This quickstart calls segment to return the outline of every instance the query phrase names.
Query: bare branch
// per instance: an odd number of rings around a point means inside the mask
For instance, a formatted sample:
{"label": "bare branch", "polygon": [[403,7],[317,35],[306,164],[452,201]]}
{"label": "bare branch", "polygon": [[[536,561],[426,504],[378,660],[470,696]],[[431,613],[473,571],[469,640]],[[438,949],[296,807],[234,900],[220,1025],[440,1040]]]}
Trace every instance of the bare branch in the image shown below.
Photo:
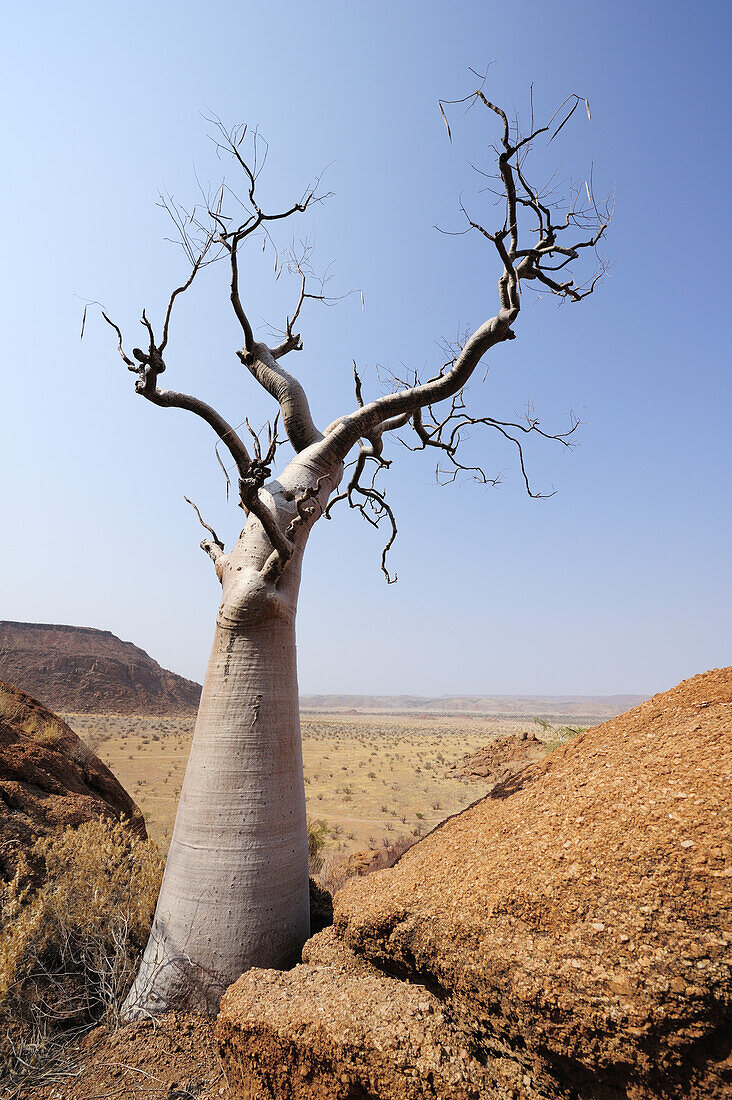
{"label": "bare branch", "polygon": [[231,269],[230,299],[236,316],[242,328],[244,336],[244,347],[247,352],[251,353],[254,343],[254,338],[251,325],[244,311],[241,301],[239,291],[238,256],[238,245],[241,238],[236,234],[230,245]]}
{"label": "bare branch", "polygon": [[580,424],[579,420],[572,415],[570,419],[570,427],[565,432],[549,433],[541,429],[539,419],[527,412],[524,423],[513,421],[503,421],[490,417],[476,417],[467,413],[463,390],[452,399],[449,410],[438,420],[430,406],[428,412],[429,420],[425,422],[422,410],[417,410],[412,416],[412,426],[419,440],[418,444],[412,445],[401,438],[402,445],[413,451],[424,450],[429,447],[441,450],[451,467],[446,470],[438,464],[435,471],[437,479],[442,484],[453,483],[461,472],[482,484],[496,485],[500,483],[500,476],[490,477],[481,466],[468,465],[459,460],[460,447],[467,439],[471,429],[482,426],[496,431],[516,447],[527,494],[535,499],[544,499],[555,494],[537,492],[532,489],[528,475],[522,441],[513,433],[518,432],[527,436],[533,434],[558,442],[568,448],[572,446],[571,438]]}
{"label": "bare branch", "polygon": [[[375,453],[371,444],[362,444],[346,489],[332,498],[323,513],[326,519],[331,519],[332,508],[342,500],[347,500],[349,507],[360,512],[363,518],[377,529],[385,518],[389,522],[390,532],[381,554],[381,567],[388,584],[395,583],[398,579],[396,574],[392,577],[386,566],[387,556],[397,536],[397,525],[393,511],[386,499],[384,492],[376,488],[374,482],[380,470],[388,468],[390,464]],[[363,485],[360,480],[365,471],[366,463],[371,459],[377,464],[370,484]]]}
{"label": "bare branch", "polygon": [[[130,369],[139,374],[135,387],[137,392],[158,406],[180,408],[193,412],[209,423],[231,454],[238,470],[240,504],[248,512],[252,512],[261,523],[273,547],[276,557],[273,565],[280,576],[292,554],[292,545],[281,530],[275,516],[258,495],[270,471],[263,460],[252,459],[236,431],[210,406],[199,399],[186,394],[157,389],[157,378],[165,369],[165,363],[155,342],[152,326],[143,310],[142,320],[150,336],[150,345],[147,353],[138,348],[133,349],[134,364],[121,352]],[[109,321],[112,326],[119,333],[118,326]]]}
{"label": "bare branch", "polygon": [[245,175],[247,193],[246,200],[237,199],[245,216],[238,222],[223,213],[222,206],[224,195],[234,195],[228,188],[221,188],[217,210],[207,210],[217,229],[216,238],[229,253],[231,270],[230,299],[243,333],[245,347],[237,354],[253,376],[279,403],[286,432],[295,450],[299,451],[322,438],[312,419],[306,395],[301,384],[277,364],[277,360],[291,351],[302,349],[302,339],[294,328],[306,299],[326,301],[325,293],[315,294],[307,289],[309,246],[301,258],[292,257],[291,267],[300,277],[300,293],[294,312],[286,321],[285,339],[275,349],[256,341],[251,323],[241,298],[239,274],[239,246],[260,229],[266,234],[270,224],[283,221],[326,199],[329,194],[319,194],[320,176],[304,191],[300,199],[282,211],[269,213],[261,206],[256,192],[258,176],[264,162],[258,163],[261,137],[256,130],[251,134],[252,160],[247,159],[241,147],[248,132],[245,125],[228,131],[219,118],[212,116],[209,120],[217,130],[216,151],[228,153]]}
{"label": "bare branch", "polygon": [[161,390],[151,385],[150,380],[154,375],[148,370],[143,372],[136,386],[136,391],[158,406],[169,408],[177,408],[192,412],[209,424],[229,451],[235,463],[240,476],[246,476],[251,466],[251,460],[248,452],[237,432],[230,426],[218,412],[202,400],[183,393],[170,390]]}
{"label": "bare branch", "polygon": [[161,345],[156,344],[153,328],[143,309],[141,321],[148,332],[149,344],[147,351],[133,347],[134,362],[124,351],[121,331],[118,325],[102,310],[102,317],[117,333],[119,353],[129,370],[139,375],[135,385],[136,392],[158,406],[178,408],[192,412],[206,421],[229,451],[237,467],[240,477],[247,476],[251,463],[249,453],[237,433],[216,410],[200,399],[177,391],[159,389],[157,384],[159,375],[167,369],[161,351]]}
{"label": "bare branch", "polygon": [[[257,167],[258,147],[263,140],[256,130],[252,134],[252,148],[253,163],[249,163],[241,148],[248,131],[245,125],[228,130],[217,116],[212,116],[207,120],[212,123],[218,133],[218,137],[215,141],[217,151],[229,154],[245,174],[247,190],[247,203],[243,202],[235,196],[243,209],[245,217],[238,225],[228,226],[234,220],[223,215],[220,207],[215,211],[207,210],[217,227],[217,239],[229,251],[231,268],[230,300],[244,335],[244,351],[252,353],[254,346],[253,329],[241,300],[238,269],[239,245],[261,228],[266,229],[268,224],[285,220],[298,213],[304,213],[312,204],[324,201],[330,194],[317,194],[321,176],[304,191],[300,199],[281,212],[268,213],[263,210],[256,195],[257,178],[263,165]],[[295,317],[288,323],[288,336],[292,336],[291,327],[299,313],[299,305]],[[299,339],[286,349],[294,351]],[[231,194],[228,188],[221,188],[221,198],[225,191]]]}
{"label": "bare branch", "polygon": [[322,434],[314,424],[305,392],[299,381],[286,371],[275,359],[270,348],[262,343],[255,342],[250,351],[241,351],[237,353],[241,361],[260,385],[279,403],[284,427],[290,442],[295,450],[299,452],[322,439]]}
{"label": "bare branch", "polygon": [[158,350],[162,353],[167,345],[169,329],[170,318],[174,302],[178,296],[184,293],[192,284],[203,263],[208,246],[207,244],[205,251],[198,256],[193,264],[191,272],[186,282],[175,289],[172,293],[169,300],[164,320],[162,339]]}
{"label": "bare branch", "polygon": [[354,382],[357,404],[359,408],[363,408],[364,402],[362,392],[362,382],[357,367],[356,362],[354,358],[353,363]]}
{"label": "bare branch", "polygon": [[[532,89],[530,130],[522,133],[519,122],[485,96],[482,85],[461,100],[439,102],[439,109],[452,141],[447,107],[459,103],[467,110],[485,108],[500,132],[495,145],[497,190],[490,184],[501,212],[493,229],[460,198],[459,208],[467,229],[489,242],[498,261],[496,310],[471,333],[462,334],[439,373],[424,382],[412,371],[375,399],[367,402],[358,368],[353,363],[356,409],[334,420],[323,435],[314,423],[303,385],[282,367],[280,359],[304,346],[298,327],[306,300],[331,303],[322,278],[314,287],[308,242],[290,252],[281,263],[270,229],[329,196],[318,194],[319,180],[284,210],[267,212],[258,195],[258,183],[269,149],[259,133],[240,126],[228,131],[214,116],[217,154],[226,154],[243,175],[244,189],[239,196],[225,182],[214,192],[200,187],[202,200],[188,212],[169,197],[160,200],[171,218],[191,265],[189,277],[174,290],[168,301],[159,342],[144,310],[141,320],[147,335],[147,349],[124,350],[121,329],[103,312],[104,320],[116,331],[118,351],[125,365],[137,375],[136,391],[158,406],[188,409],[206,421],[228,449],[236,465],[240,506],[261,524],[272,548],[260,575],[277,584],[293,554],[299,535],[323,513],[329,519],[334,506],[343,499],[375,527],[386,523],[390,532],[382,553],[382,569],[389,583],[393,582],[385,561],[398,531],[394,514],[375,478],[391,464],[384,456],[385,435],[411,424],[417,444],[400,441],[411,450],[437,450],[445,465],[437,464],[438,479],[452,481],[463,473],[487,485],[499,482],[480,467],[464,461],[461,446],[479,426],[496,432],[516,448],[527,492],[533,497],[544,496],[531,488],[523,449],[527,436],[536,435],[569,446],[577,421],[564,433],[545,432],[531,411],[523,422],[471,415],[464,402],[465,387],[490,349],[516,337],[514,326],[520,314],[522,284],[575,303],[593,292],[608,267],[600,256],[593,275],[575,274],[591,250],[596,253],[612,216],[612,204],[596,202],[592,174],[583,185],[570,182],[567,197],[560,196],[561,179],[555,173],[544,187],[535,187],[527,170],[528,157],[539,137],[550,145],[576,116],[581,97],[570,95],[544,126],[534,124]],[[202,267],[227,253],[230,266],[229,298],[243,335],[243,346],[236,354],[252,376],[276,400],[287,437],[297,453],[308,449],[307,467],[321,475],[297,496],[285,531],[265,490],[277,449],[277,417],[266,441],[243,420],[252,439],[248,449],[236,431],[215,410],[195,397],[158,388],[174,303],[192,284]],[[244,243],[254,235],[274,247],[276,277],[286,267],[297,280],[296,300],[274,347],[257,339],[242,294],[239,265]],[[336,485],[350,449],[359,447],[347,487],[322,508],[321,493],[326,476]],[[192,503],[211,539],[202,544],[220,568],[224,548]],[[216,447],[218,462],[230,479]]]}
{"label": "bare branch", "polygon": [[218,443],[214,449],[217,460],[225,478],[226,484],[226,499],[228,502],[231,484],[231,480],[228,472],[222,460],[218,450]]}
{"label": "bare branch", "polygon": [[138,365],[129,358],[125,352],[123,346],[123,340],[121,331],[118,325],[110,319],[106,312],[102,309],[101,311],[103,319],[113,328],[117,335],[118,339],[118,351],[123,361],[127,366],[131,370],[139,373]]}
{"label": "bare branch", "polygon": [[242,504],[259,520],[272,545],[277,556],[274,560],[276,567],[276,577],[280,576],[293,553],[293,545],[282,531],[276,518],[259,495],[259,485],[255,479],[240,479],[239,486]]}
{"label": "bare branch", "polygon": [[184,494],[184,499],[194,510],[202,527],[210,533],[214,544],[219,547],[222,552],[224,549],[224,545],[216,534],[215,530],[204,521],[196,504],[186,496]]}
{"label": "bare branch", "polygon": [[319,296],[309,295],[305,292],[307,283],[305,272],[298,266],[301,281],[299,298],[292,316],[287,318],[286,323],[285,339],[276,347],[271,349],[273,358],[278,359],[292,351],[301,351],[303,347],[302,340],[299,333],[295,333],[293,327],[297,320],[306,297],[323,299]]}
{"label": "bare branch", "polygon": [[271,473],[271,465],[274,459],[279,441],[277,437],[277,431],[279,416],[279,411],[275,418],[274,424],[266,423],[268,442],[266,451],[263,455],[259,435],[259,433],[255,432],[245,417],[244,423],[252,439],[255,458],[262,469],[265,476],[269,477]]}
{"label": "bare branch", "polygon": [[[439,107],[449,130],[445,109],[449,104],[482,105],[500,120],[502,132],[497,153],[500,194],[505,210],[504,223],[491,232],[469,214],[462,200],[459,205],[470,230],[476,231],[495,246],[502,269],[498,282],[499,310],[469,337],[438,377],[426,383],[410,383],[367,404],[357,397],[358,407],[351,413],[332,422],[319,451],[323,456],[344,458],[359,439],[374,440],[380,428],[387,430],[401,418],[409,419],[418,410],[453,398],[460,393],[487,352],[499,343],[516,338],[512,327],[521,308],[520,289],[522,282],[535,283],[555,295],[576,302],[592,292],[607,268],[601,259],[597,271],[588,282],[579,284],[568,269],[564,278],[556,278],[556,271],[565,270],[588,249],[594,249],[604,234],[613,211],[609,202],[601,209],[587,183],[588,204],[584,207],[570,190],[570,206],[565,214],[556,213],[557,199],[548,198],[528,182],[524,164],[534,142],[543,134],[554,140],[574,116],[579,102],[587,102],[577,95],[569,96],[544,126],[533,125],[533,98],[531,130],[523,136],[517,123],[512,124],[504,110],[489,100],[480,88],[460,100],[440,101]],[[535,226],[522,226],[522,210],[536,220]],[[531,239],[522,245],[519,237],[528,235]],[[566,233],[573,239],[565,242],[561,236]]]}
{"label": "bare branch", "polygon": [[211,534],[212,538],[202,540],[200,544],[201,549],[211,558],[217,573],[220,580],[222,576],[223,561],[226,557],[223,544],[212,527],[209,526],[203,519],[197,505],[186,496],[183,497],[191,506],[194,510],[202,526]]}
{"label": "bare branch", "polygon": [[[271,348],[273,358],[278,359],[292,351],[300,351],[304,348],[302,338],[294,329],[305,301],[316,301],[326,305],[334,305],[340,297],[325,294],[325,287],[330,277],[327,269],[324,275],[318,278],[314,275],[310,262],[312,246],[305,241],[302,247],[300,256],[296,256],[293,251],[284,263],[291,273],[298,275],[300,282],[299,296],[293,314],[286,319],[284,338],[279,345]],[[319,287],[318,294],[308,289],[309,280]]]}

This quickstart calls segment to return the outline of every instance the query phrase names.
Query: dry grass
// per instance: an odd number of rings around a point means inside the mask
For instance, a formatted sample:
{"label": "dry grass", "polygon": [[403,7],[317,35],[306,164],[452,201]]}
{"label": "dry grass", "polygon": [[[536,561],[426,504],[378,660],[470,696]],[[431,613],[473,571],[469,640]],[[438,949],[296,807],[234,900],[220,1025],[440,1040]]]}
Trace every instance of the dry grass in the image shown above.
{"label": "dry grass", "polygon": [[65,714],[64,719],[110,768],[143,811],[149,835],[167,852],[195,722],[195,717],[161,717],[110,715],[87,715]]}
{"label": "dry grass", "polygon": [[134,976],[149,931],[162,873],[162,859],[152,841],[140,841],[120,822],[93,821],[39,841],[35,849],[45,862],[46,877],[37,887],[24,885],[24,868],[10,883],[0,883],[2,930],[0,934],[0,1090],[10,1097],[18,1083],[44,1080],[48,1072],[57,1072],[68,1041],[101,1021],[115,1027],[118,1022],[121,1005]]}

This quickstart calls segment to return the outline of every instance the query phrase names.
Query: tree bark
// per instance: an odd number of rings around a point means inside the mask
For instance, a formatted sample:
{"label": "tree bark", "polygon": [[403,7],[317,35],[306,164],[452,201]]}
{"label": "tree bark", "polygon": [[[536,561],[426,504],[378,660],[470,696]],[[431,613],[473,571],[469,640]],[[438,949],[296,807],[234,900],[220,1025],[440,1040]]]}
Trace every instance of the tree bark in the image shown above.
{"label": "tree bark", "polygon": [[224,590],[173,835],[153,925],[139,973],[122,1009],[127,1018],[163,1012],[170,1008],[215,1013],[224,990],[250,966],[286,968],[294,964],[309,933],[308,855],[296,661],[295,619],[302,555],[309,531],[340,472],[323,479],[323,470],[304,453],[295,457],[278,481],[269,483],[264,494],[283,531],[297,515],[297,497],[309,489],[318,508],[293,531],[294,551],[278,584],[262,578],[261,570],[273,550],[258,520],[251,514],[235,548],[216,562]]}

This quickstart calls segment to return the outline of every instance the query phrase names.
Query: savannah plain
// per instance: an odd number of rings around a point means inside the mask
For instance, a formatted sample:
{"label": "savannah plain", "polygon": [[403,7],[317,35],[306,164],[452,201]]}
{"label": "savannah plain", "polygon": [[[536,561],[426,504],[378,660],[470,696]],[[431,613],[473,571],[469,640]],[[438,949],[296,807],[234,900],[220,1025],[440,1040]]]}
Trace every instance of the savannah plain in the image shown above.
{"label": "savannah plain", "polygon": [[[309,821],[325,821],[329,831],[323,856],[344,859],[353,852],[377,849],[399,838],[417,838],[485,793],[492,783],[464,779],[450,768],[468,754],[498,737],[531,729],[550,746],[569,735],[568,728],[557,725],[544,732],[531,716],[495,716],[483,714],[355,713],[304,712],[301,717],[306,799]],[[65,719],[110,768],[143,811],[150,836],[167,852],[195,724],[194,717],[167,717],[65,714]],[[572,729],[603,720],[598,715],[572,719]]]}

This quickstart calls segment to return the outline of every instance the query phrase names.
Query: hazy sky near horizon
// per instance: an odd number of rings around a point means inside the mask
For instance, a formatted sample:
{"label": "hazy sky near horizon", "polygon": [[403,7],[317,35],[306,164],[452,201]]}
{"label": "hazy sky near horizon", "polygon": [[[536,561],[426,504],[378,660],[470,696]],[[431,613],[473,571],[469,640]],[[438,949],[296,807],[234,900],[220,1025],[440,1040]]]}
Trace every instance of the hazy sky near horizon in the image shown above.
{"label": "hazy sky near horizon", "polygon": [[[321,170],[332,198],[276,238],[285,247],[292,233],[314,240],[316,267],[332,265],[332,293],[359,290],[330,309],[310,303],[300,323],[306,350],[290,358],[322,426],[353,407],[351,359],[363,369],[367,394],[380,392],[375,366],[433,372],[443,361],[440,344],[496,312],[498,267],[490,245],[476,236],[441,236],[433,226],[458,229],[461,192],[487,223],[497,215],[469,162],[490,171],[497,126],[484,110],[452,114],[454,142],[449,144],[436,100],[464,96],[490,62],[486,93],[510,110],[526,111],[532,81],[537,114],[549,114],[571,92],[590,99],[592,122],[579,110],[538,163],[583,181],[591,169],[598,192],[616,191],[616,212],[604,252],[613,267],[593,297],[575,306],[526,294],[515,341],[497,348],[469,391],[478,412],[510,420],[531,402],[546,429],[561,428],[572,408],[584,422],[572,454],[548,442],[527,451],[536,488],[558,490],[549,500],[528,500],[509,445],[488,434],[471,444],[503,484],[435,486],[433,459],[392,446],[393,466],[385,478],[400,525],[391,560],[399,582],[388,587],[379,571],[380,536],[347,509],[315,527],[305,561],[298,629],[301,691],[375,693],[651,693],[732,659],[730,620],[730,430],[729,309],[723,259],[729,233],[729,4],[494,2],[251,3],[150,1],[35,3],[4,6],[0,20],[4,175],[2,462],[4,531],[0,544],[0,618],[96,626],[141,645],[165,666],[200,681],[209,654],[219,589],[184,492],[231,543],[242,516],[226,499],[208,428],[182,412],[158,409],[137,397],[108,330],[93,310],[80,343],[83,298],[102,301],[135,344],[143,305],[156,318],[187,269],[156,201],[162,188],[184,203],[197,201],[197,180],[237,182],[231,168],[216,159],[204,113],[257,125],[271,146],[259,193],[268,208],[293,200]],[[197,393],[234,422],[263,423],[273,406],[236,360],[239,332],[227,299],[225,267],[213,265],[175,311],[164,386]],[[257,324],[281,324],[297,288],[254,248],[244,264],[244,297]]]}

